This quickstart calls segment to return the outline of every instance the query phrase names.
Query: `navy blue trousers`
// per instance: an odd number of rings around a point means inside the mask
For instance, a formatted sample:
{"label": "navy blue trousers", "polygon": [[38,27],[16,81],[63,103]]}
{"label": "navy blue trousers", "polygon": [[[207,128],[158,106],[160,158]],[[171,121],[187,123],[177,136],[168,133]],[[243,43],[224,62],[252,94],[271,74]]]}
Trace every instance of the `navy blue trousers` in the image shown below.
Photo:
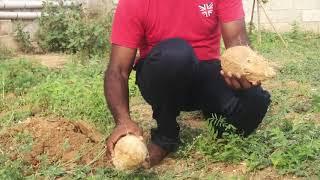
{"label": "navy blue trousers", "polygon": [[157,44],[151,51],[146,58],[141,60],[136,64],[135,68],[137,72],[137,83],[144,99],[152,106],[153,112],[153,117],[157,123],[157,128],[151,130],[151,138],[152,142],[171,152],[176,150],[180,142],[179,133],[180,129],[176,119],[181,111],[186,111],[201,110],[207,113],[214,113],[223,116],[227,122],[238,128],[238,132],[246,136],[253,132],[261,122],[267,111],[270,101],[270,97],[269,93],[260,87],[256,87],[246,90],[235,91],[228,86],[220,74],[221,66],[219,60],[199,61],[196,57],[192,47],[185,41],[181,39],[168,39]]}

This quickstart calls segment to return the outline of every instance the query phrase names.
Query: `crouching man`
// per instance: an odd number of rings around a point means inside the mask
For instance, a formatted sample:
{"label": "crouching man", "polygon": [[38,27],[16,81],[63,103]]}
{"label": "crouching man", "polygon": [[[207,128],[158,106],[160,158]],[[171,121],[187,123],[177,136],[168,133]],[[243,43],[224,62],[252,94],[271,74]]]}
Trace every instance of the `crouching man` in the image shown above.
{"label": "crouching man", "polygon": [[[114,117],[116,126],[107,142],[108,151],[112,154],[115,143],[127,133],[142,136],[142,130],[131,118],[129,113],[128,78],[132,70],[136,70],[137,83],[144,99],[152,106],[153,116],[157,123],[157,128],[151,130],[151,142],[148,147],[150,157],[148,161],[150,166],[156,165],[170,153],[176,150],[180,142],[179,135],[180,129],[176,119],[181,111],[200,110],[207,113],[214,113],[225,117],[227,121],[237,128],[238,132],[246,136],[253,132],[261,122],[267,111],[270,101],[270,95],[257,84],[252,84],[245,78],[221,70],[220,61],[220,40],[221,34],[226,48],[248,44],[248,38],[246,33],[242,0],[120,0],[115,15],[111,34],[112,47],[110,63],[107,69],[105,79],[105,95],[110,109]],[[139,48],[141,56],[136,62],[136,53]]]}

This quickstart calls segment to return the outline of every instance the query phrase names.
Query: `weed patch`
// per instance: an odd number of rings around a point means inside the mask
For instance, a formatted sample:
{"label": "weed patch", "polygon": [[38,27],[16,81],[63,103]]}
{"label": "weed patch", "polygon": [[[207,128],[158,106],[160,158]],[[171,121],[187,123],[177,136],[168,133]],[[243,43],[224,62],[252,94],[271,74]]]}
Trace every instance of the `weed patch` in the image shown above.
{"label": "weed patch", "polygon": [[3,155],[0,155],[0,179],[15,180],[20,179],[24,179],[26,174],[30,173],[32,170],[32,169],[21,161],[12,161],[7,157]]}
{"label": "weed patch", "polygon": [[9,59],[13,57],[14,55],[14,51],[8,48],[1,44],[0,45],[0,64],[1,62],[1,61]]}
{"label": "weed patch", "polygon": [[306,123],[294,124],[288,121],[285,121],[277,125],[270,126],[266,129],[246,138],[244,138],[233,133],[224,133],[222,138],[217,138],[217,133],[212,127],[210,124],[208,130],[195,138],[194,144],[192,145],[195,150],[200,152],[209,158],[214,162],[221,162],[236,163],[245,162],[249,170],[258,170],[270,166],[274,167],[282,174],[291,173],[300,176],[304,176],[319,175],[320,171],[319,167],[315,163],[319,162],[320,158],[319,152],[320,150],[320,127],[314,124]]}
{"label": "weed patch", "polygon": [[14,93],[18,95],[21,95],[27,92],[28,89],[40,83],[44,80],[45,80],[49,71],[48,69],[38,64],[26,61],[27,60],[20,59],[16,59],[18,60],[10,60],[1,62],[0,71],[0,78],[1,76],[0,82],[1,80],[0,87],[2,93],[10,93],[8,92]]}
{"label": "weed patch", "polygon": [[86,67],[81,65],[71,64],[59,72],[50,74],[44,83],[42,83],[38,86],[34,87],[28,95],[29,103],[33,105],[33,108],[39,109],[43,112],[47,113],[51,113],[61,117],[66,117],[72,119],[85,119],[93,122],[100,128],[105,131],[111,128],[113,123],[111,119],[111,115],[107,108],[103,94],[103,70],[101,64],[92,64]]}

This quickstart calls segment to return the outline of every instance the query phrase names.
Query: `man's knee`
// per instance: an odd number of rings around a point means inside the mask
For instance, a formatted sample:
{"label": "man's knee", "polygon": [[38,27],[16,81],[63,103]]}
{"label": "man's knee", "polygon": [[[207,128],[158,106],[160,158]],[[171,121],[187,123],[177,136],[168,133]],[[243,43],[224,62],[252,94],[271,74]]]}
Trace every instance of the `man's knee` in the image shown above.
{"label": "man's knee", "polygon": [[141,61],[144,61],[140,72],[138,75],[140,79],[141,84],[145,84],[145,86],[152,87],[157,89],[163,91],[173,85],[177,87],[185,87],[190,81],[193,77],[193,73],[195,69],[197,61],[194,54],[192,47],[184,40],[174,38],[176,39],[169,39],[161,42],[154,47],[149,54],[146,59]]}
{"label": "man's knee", "polygon": [[237,99],[233,105],[231,109],[230,106],[227,114],[228,114],[232,124],[239,130],[239,133],[241,133],[246,136],[252,133],[259,125],[262,121],[266,114],[268,110],[268,108],[271,102],[270,98],[270,94],[266,91],[265,91],[260,87],[256,87],[244,92],[241,92]]}
{"label": "man's knee", "polygon": [[265,116],[268,110],[271,101],[269,92],[265,91],[261,87],[257,87],[257,88],[247,95],[247,96],[244,101],[244,106],[246,106],[247,110],[245,111],[249,114],[245,115],[249,121],[250,122],[246,122],[246,119],[241,120],[243,121],[242,129],[244,130],[244,134],[247,135],[251,134],[259,125],[261,123]]}

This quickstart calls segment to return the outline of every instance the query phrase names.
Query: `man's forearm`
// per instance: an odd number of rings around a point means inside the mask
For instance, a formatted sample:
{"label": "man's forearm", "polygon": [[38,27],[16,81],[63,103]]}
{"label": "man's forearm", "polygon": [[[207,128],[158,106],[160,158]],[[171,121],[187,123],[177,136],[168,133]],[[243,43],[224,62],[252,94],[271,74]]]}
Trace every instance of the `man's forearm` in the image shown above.
{"label": "man's forearm", "polygon": [[226,45],[226,48],[229,48],[235,46],[250,46],[250,44],[247,34],[244,32],[242,32],[239,34],[234,38],[230,39]]}
{"label": "man's forearm", "polygon": [[116,68],[109,67],[105,74],[104,87],[104,91],[107,102],[110,110],[114,118],[116,124],[126,123],[129,119],[130,121],[129,108],[128,77],[125,75],[121,74],[120,70],[114,69]]}
{"label": "man's forearm", "polygon": [[224,43],[226,48],[229,48],[235,46],[250,46],[249,40],[247,34],[244,20],[238,20],[240,21],[236,21],[228,23],[222,24],[222,32]]}

